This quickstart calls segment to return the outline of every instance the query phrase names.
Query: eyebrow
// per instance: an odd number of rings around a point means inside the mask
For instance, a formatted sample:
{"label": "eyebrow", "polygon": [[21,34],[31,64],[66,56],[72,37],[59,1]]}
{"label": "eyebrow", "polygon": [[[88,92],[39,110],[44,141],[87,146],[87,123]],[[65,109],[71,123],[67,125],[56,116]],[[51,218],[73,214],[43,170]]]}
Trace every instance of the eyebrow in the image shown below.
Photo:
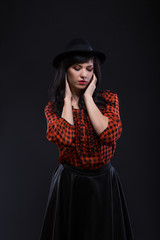
{"label": "eyebrow", "polygon": [[[82,66],[82,64],[76,63],[74,65]],[[91,65],[87,65],[87,67],[92,67],[93,65],[92,63]]]}

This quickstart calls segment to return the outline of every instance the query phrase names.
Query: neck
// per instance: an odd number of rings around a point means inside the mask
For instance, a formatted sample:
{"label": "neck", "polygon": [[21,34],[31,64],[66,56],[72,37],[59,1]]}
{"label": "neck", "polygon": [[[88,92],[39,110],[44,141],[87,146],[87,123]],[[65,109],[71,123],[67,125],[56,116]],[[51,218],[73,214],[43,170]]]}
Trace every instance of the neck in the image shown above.
{"label": "neck", "polygon": [[79,99],[81,95],[82,95],[84,90],[83,89],[81,90],[75,89],[71,87],[72,97],[72,102],[73,102],[78,104]]}

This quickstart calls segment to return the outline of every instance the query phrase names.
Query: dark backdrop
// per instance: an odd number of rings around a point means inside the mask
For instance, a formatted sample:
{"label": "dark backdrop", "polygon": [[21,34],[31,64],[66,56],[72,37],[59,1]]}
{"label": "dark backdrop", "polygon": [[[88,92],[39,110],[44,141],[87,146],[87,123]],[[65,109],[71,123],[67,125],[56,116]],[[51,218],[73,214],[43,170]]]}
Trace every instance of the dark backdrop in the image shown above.
{"label": "dark backdrop", "polygon": [[158,225],[159,214],[158,183],[159,159],[158,144],[159,136],[158,132],[159,126],[159,120],[158,116],[159,104],[158,76],[159,70],[159,12],[156,2],[143,0],[137,1],[106,1],[68,1],[54,0],[41,1],[37,0],[31,1],[5,1],[1,5],[1,46],[0,50],[1,68],[1,92],[0,96],[1,110],[0,124],[1,128],[0,135],[1,148],[0,183],[0,240],[38,240],[48,195],[49,187],[52,175],[58,163],[58,147],[45,138],[46,126],[46,121],[44,113],[44,108],[48,101],[47,94],[49,84],[54,74],[51,64],[52,59],[72,37],[82,37],[88,39],[94,47],[105,52],[109,52],[108,60],[102,67],[103,78],[102,83],[102,88],[116,91],[119,97],[121,118],[123,125],[123,133],[117,143],[116,153],[111,161],[119,174],[124,190],[136,240],[160,240]]}

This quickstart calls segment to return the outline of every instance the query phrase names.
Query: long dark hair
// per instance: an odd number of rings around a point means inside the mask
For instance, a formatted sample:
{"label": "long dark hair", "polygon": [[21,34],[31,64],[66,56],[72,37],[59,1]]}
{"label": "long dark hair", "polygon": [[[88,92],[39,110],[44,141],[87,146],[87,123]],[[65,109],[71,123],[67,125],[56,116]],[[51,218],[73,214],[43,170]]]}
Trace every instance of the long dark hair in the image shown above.
{"label": "long dark hair", "polygon": [[[101,95],[102,90],[98,89],[100,88],[101,78],[101,74],[100,63],[98,58],[92,54],[88,53],[90,54],[82,53],[84,54],[73,54],[69,56],[62,61],[61,62],[58,68],[54,78],[49,87],[48,92],[49,102],[50,100],[53,104],[55,113],[60,117],[63,109],[65,93],[65,74],[68,68],[74,64],[77,63],[83,63],[87,62],[91,59],[93,59],[93,62],[94,72],[97,78],[96,87],[92,96],[94,101],[99,108],[106,105],[106,101],[105,100]],[[85,105],[83,97],[83,92],[80,97],[78,102],[79,108],[85,108]]]}

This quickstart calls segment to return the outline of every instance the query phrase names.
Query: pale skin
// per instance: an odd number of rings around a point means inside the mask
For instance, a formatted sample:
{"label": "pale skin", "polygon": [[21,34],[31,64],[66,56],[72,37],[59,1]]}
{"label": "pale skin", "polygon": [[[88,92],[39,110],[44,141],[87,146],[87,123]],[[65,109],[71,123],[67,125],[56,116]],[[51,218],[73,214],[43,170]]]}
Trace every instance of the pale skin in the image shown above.
{"label": "pale skin", "polygon": [[[72,106],[74,106],[74,108],[78,108],[78,104],[79,96],[84,92],[83,96],[87,111],[92,125],[97,135],[101,134],[104,130],[106,127],[107,129],[109,119],[101,113],[99,109],[95,103],[92,96],[96,87],[97,78],[96,77],[94,73],[93,59],[92,61],[92,59],[87,62],[79,64],[75,64],[68,68],[65,79],[65,93],[64,104],[62,113],[61,117],[63,118],[71,124],[74,125],[74,121],[73,117]],[[78,83],[79,80],[83,80],[85,79],[87,83],[82,85]]]}

